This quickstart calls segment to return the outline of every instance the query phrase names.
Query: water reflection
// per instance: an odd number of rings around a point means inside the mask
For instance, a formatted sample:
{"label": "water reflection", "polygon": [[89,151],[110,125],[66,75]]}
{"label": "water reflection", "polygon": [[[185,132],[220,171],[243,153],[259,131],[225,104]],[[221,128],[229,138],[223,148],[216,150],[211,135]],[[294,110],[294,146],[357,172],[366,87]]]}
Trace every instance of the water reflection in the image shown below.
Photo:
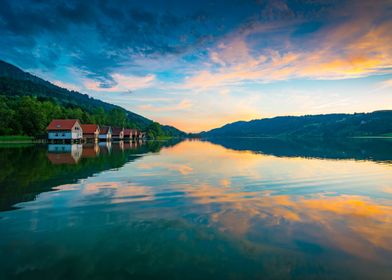
{"label": "water reflection", "polygon": [[[326,144],[297,144],[298,150],[287,144],[281,146],[263,143],[253,143],[256,148],[231,141],[229,149],[214,143],[198,141],[185,141],[162,148],[151,142],[147,150],[160,152],[144,154],[145,144],[134,150],[129,144],[113,145],[110,150],[95,146],[83,147],[82,156],[77,165],[54,165],[47,161],[51,168],[90,169],[88,177],[71,170],[77,180],[67,180],[53,184],[57,191],[41,193],[35,201],[20,204],[21,210],[0,213],[0,229],[3,238],[0,242],[0,268],[8,278],[51,275],[55,278],[95,278],[106,274],[113,278],[178,278],[185,274],[191,279],[210,278],[233,279],[389,279],[392,274],[392,166],[387,143],[365,141],[367,144],[355,144],[344,153],[343,144],[338,145],[336,150]],[[85,161],[101,159],[99,169],[95,164],[83,165]],[[83,157],[84,148],[91,150],[86,154],[98,156]],[[111,161],[111,157],[120,157],[116,164]],[[385,148],[383,155],[379,147]]]}
{"label": "water reflection", "polygon": [[49,161],[53,164],[74,164],[78,163],[82,156],[83,146],[80,144],[49,144],[48,147],[48,154],[47,154]]}
{"label": "water reflection", "polygon": [[370,139],[347,138],[339,139],[308,138],[290,139],[260,138],[212,138],[207,141],[232,149],[242,151],[251,151],[256,153],[271,154],[269,155],[292,157],[318,158],[337,159],[352,159],[361,160],[384,161],[392,161],[392,139]]}
{"label": "water reflection", "polygon": [[81,144],[48,144],[48,151],[47,156],[49,161],[53,164],[74,164],[78,163],[81,158],[92,158],[97,157],[101,155],[107,155],[113,153],[123,152],[126,150],[136,150],[142,148],[147,142],[130,142],[124,143],[124,141],[120,141],[112,144],[111,142],[88,143],[83,145]]}
{"label": "water reflection", "polygon": [[44,145],[0,146],[0,166],[2,166],[0,173],[0,210],[4,210],[13,209],[16,203],[34,199],[39,193],[52,190],[53,188],[63,184],[71,184],[83,179],[113,168],[119,168],[128,162],[133,161],[150,152],[157,152],[162,148],[174,145],[179,141],[172,141],[168,142],[154,142],[118,143],[106,143],[79,145],[81,144],[54,144]]}

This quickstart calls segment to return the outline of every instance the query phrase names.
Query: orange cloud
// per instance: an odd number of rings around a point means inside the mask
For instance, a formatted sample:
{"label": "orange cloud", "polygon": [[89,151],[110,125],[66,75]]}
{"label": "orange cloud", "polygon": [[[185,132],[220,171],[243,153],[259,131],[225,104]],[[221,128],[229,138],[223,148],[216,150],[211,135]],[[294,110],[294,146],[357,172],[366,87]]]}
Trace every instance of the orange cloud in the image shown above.
{"label": "orange cloud", "polygon": [[338,250],[342,250],[352,255],[367,259],[377,258],[376,249],[380,248],[392,252],[392,241],[389,237],[392,229],[392,206],[374,201],[366,197],[353,195],[330,196],[320,195],[314,195],[310,197],[281,195],[268,195],[268,197],[260,196],[259,192],[227,192],[226,188],[216,187],[205,184],[193,188],[189,193],[194,199],[196,203],[206,204],[213,203],[220,203],[220,211],[212,214],[212,222],[225,233],[229,233],[241,239],[253,231],[257,223],[278,225],[282,223],[290,227],[296,224],[301,224],[305,227],[321,227],[320,231],[313,232],[313,237],[326,246],[331,246]]}
{"label": "orange cloud", "polygon": [[371,3],[360,3],[352,7],[359,16],[339,24],[332,24],[317,31],[312,37],[303,39],[301,43],[304,47],[300,48],[290,41],[290,28],[286,26],[287,31],[285,35],[281,35],[282,45],[277,49],[266,48],[258,50],[248,39],[250,35],[262,36],[264,32],[275,28],[281,31],[282,25],[264,27],[262,23],[253,27],[246,31],[235,32],[229,36],[214,49],[210,51],[210,61],[219,68],[213,67],[201,70],[188,78],[183,85],[184,88],[197,90],[236,84],[248,81],[257,82],[266,82],[299,78],[322,79],[340,79],[355,78],[378,74],[392,73],[392,19],[379,19],[380,9],[384,6]]}

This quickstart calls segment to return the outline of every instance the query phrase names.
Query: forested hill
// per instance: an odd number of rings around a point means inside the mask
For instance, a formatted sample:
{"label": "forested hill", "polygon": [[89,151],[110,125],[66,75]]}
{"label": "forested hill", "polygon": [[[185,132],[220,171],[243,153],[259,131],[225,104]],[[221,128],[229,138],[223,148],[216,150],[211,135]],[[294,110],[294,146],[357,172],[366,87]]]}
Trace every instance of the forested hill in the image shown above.
{"label": "forested hill", "polygon": [[370,113],[340,114],[311,115],[301,116],[287,116],[254,120],[246,122],[241,121],[225,125],[225,126],[201,133],[202,137],[341,137],[364,136],[392,136],[392,110],[386,110],[382,111],[377,111]]}
{"label": "forested hill", "polygon": [[[0,96],[4,102],[11,105],[21,101],[20,97],[32,97],[36,99],[32,102],[38,102],[39,107],[42,102],[50,103],[61,107],[63,117],[80,117],[75,112],[83,112],[82,120],[91,122],[94,121],[102,125],[123,125],[142,129],[146,129],[153,124],[153,121],[132,112],[126,110],[121,107],[92,98],[85,94],[59,87],[51,83],[24,71],[13,65],[0,60]],[[169,136],[177,136],[185,134],[172,126],[161,126],[161,131]],[[1,108],[5,106],[3,103],[0,108],[0,112],[11,108]],[[58,114],[52,118],[58,117],[62,116]]]}

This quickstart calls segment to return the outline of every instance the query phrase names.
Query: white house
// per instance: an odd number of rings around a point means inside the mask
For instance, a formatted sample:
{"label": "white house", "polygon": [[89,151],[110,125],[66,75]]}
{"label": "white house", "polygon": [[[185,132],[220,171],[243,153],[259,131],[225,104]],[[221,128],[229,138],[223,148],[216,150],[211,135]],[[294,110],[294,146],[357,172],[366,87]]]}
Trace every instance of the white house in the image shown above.
{"label": "white house", "polygon": [[48,139],[53,141],[58,140],[68,141],[81,140],[83,136],[83,131],[79,122],[77,119],[53,119],[47,128],[48,135]]}
{"label": "white house", "polygon": [[112,128],[109,126],[104,126],[100,128],[99,135],[98,137],[100,141],[110,141],[112,137]]}

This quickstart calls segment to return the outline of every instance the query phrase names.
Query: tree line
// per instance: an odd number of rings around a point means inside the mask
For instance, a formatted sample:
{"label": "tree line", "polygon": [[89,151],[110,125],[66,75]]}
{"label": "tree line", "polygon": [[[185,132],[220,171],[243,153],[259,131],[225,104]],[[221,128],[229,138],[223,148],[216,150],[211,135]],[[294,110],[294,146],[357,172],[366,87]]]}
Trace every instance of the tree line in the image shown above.
{"label": "tree line", "polygon": [[0,135],[25,135],[39,137],[46,135],[46,128],[52,119],[78,119],[83,123],[94,123],[101,126],[105,125],[130,128],[135,128],[144,130],[150,138],[157,138],[163,136],[167,136],[158,123],[152,123],[145,127],[141,127],[137,124],[129,119],[126,112],[119,108],[113,108],[108,111],[101,107],[91,109],[90,111],[84,110],[80,107],[72,104],[66,105],[61,105],[47,98],[34,97],[28,96],[19,96],[15,97],[0,95]]}

